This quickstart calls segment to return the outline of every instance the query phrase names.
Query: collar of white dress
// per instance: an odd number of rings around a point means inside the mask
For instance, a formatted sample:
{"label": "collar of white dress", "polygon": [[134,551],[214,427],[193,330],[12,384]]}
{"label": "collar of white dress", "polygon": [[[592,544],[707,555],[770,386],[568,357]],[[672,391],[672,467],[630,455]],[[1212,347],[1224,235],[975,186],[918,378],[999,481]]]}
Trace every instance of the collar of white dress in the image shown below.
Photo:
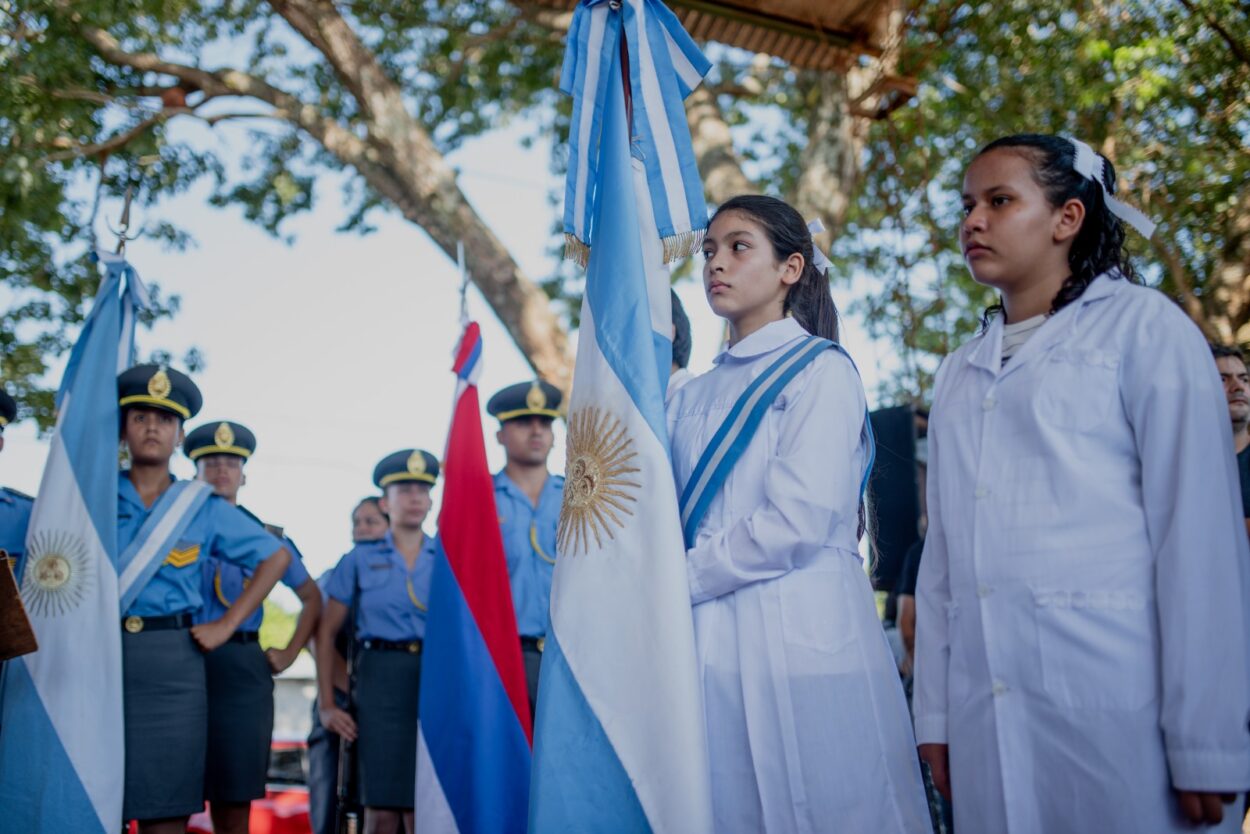
{"label": "collar of white dress", "polygon": [[770,323],[743,339],[732,347],[722,351],[714,360],[717,365],[731,357],[735,359],[750,359],[771,352],[801,336],[808,335],[806,330],[794,319],[788,317]]}

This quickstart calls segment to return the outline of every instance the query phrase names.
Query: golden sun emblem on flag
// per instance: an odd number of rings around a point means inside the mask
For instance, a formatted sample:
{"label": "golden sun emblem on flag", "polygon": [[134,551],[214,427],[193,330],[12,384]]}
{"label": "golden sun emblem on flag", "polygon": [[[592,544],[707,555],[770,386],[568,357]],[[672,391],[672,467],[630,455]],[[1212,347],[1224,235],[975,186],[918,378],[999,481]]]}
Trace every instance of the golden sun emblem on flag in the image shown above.
{"label": "golden sun emblem on flag", "polygon": [[602,548],[604,533],[612,540],[615,536],[615,528],[624,528],[624,516],[634,515],[629,503],[636,502],[635,494],[642,484],[628,478],[641,470],[631,464],[637,456],[632,440],[619,420],[594,406],[580,409],[569,417],[566,476],[557,539],[560,553],[572,555],[589,552],[591,545]]}
{"label": "golden sun emblem on flag", "polygon": [[47,530],[36,533],[32,539],[22,584],[21,594],[27,609],[37,616],[50,617],[63,615],[79,605],[85,597],[93,576],[85,545],[79,537],[65,531]]}

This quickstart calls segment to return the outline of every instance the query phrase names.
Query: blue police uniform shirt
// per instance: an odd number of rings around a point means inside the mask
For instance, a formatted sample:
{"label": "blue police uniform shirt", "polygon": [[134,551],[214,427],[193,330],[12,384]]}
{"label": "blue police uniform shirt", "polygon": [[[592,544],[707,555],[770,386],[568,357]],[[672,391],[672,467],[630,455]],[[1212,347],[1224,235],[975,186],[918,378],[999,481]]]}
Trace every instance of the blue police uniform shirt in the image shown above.
{"label": "blue police uniform shirt", "polygon": [[[207,559],[203,561],[202,580],[202,593],[204,604],[195,616],[195,623],[211,622],[221,618],[243,592],[254,571],[217,559]],[[280,581],[296,592],[310,577],[302,561],[302,555],[291,539],[284,536],[282,542],[291,555],[291,562]],[[254,632],[260,629],[264,613],[262,604],[240,625],[239,630],[245,632]],[[241,505],[238,510],[263,526],[263,522]]]}
{"label": "blue police uniform shirt", "polygon": [[20,585],[21,579],[22,561],[33,501],[30,497],[7,488],[0,488],[0,549],[5,550],[14,561],[14,572]]}
{"label": "blue police uniform shirt", "polygon": [[556,536],[563,495],[564,477],[550,474],[541,490],[537,507],[503,470],[494,477],[496,506],[503,540],[519,634],[530,637],[545,637],[549,614],[550,590],[556,555]]}
{"label": "blue police uniform shirt", "polygon": [[[128,610],[126,616],[157,617],[197,611],[203,604],[202,586],[203,560],[211,557],[237,565],[250,571],[281,548],[282,543],[260,525],[224,499],[213,495],[202,505],[171,552]],[[135,538],[151,513],[151,508],[146,507],[126,471],[119,472],[118,551],[124,551]]]}
{"label": "blue police uniform shirt", "polygon": [[392,535],[389,530],[383,539],[359,544],[345,555],[334,570],[326,587],[328,596],[350,607],[357,589],[356,635],[359,640],[376,639],[400,642],[424,639],[426,616],[435,555],[435,540],[427,535],[422,549],[409,572],[402,554],[395,548]]}

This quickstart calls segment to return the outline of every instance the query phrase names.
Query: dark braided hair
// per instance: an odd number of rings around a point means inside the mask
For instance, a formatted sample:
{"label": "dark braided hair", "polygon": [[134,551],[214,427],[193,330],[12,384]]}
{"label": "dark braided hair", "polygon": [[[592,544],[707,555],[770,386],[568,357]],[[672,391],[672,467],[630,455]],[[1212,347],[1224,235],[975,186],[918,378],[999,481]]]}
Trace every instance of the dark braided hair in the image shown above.
{"label": "dark braided hair", "polygon": [[[1078,172],[1074,166],[1076,150],[1071,141],[1059,136],[1040,134],[1018,134],[994,140],[979,151],[977,157],[994,150],[1007,149],[1018,153],[1032,163],[1032,174],[1051,205],[1058,208],[1070,199],[1078,199],[1085,205],[1086,215],[1069,252],[1070,275],[1064,282],[1052,302],[1050,311],[1052,315],[1079,298],[1098,275],[1109,272],[1112,278],[1122,278],[1140,284],[1140,277],[1132,264],[1125,244],[1126,236],[1125,225],[1107,207],[1101,186]],[[1115,194],[1116,172],[1110,161],[1102,156],[1104,182],[1108,192]],[[1004,310],[1000,302],[986,309],[982,317],[982,327],[986,329],[994,316]]]}
{"label": "dark braided hair", "polygon": [[739,195],[720,205],[712,217],[713,221],[723,213],[732,211],[744,214],[763,228],[769,240],[776,261],[781,262],[798,252],[805,260],[803,272],[799,280],[789,288],[783,303],[783,312],[791,315],[809,333],[838,342],[838,314],[830,291],[828,277],[820,272],[814,264],[814,244],[806,223],[795,209],[780,199],[759,195]]}

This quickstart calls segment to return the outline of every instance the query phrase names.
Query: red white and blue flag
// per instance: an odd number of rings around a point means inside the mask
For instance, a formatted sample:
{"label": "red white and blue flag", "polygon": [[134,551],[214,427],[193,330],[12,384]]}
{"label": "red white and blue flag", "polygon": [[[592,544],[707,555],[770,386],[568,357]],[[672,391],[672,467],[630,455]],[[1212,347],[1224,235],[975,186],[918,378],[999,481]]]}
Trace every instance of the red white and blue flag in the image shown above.
{"label": "red white and blue flag", "polygon": [[479,325],[469,322],[456,351],[457,390],[443,469],[443,494],[424,648],[419,713],[415,815],[417,831],[483,834],[526,831],[531,760],[532,728],[525,676],[502,539],[494,501],[494,485],[487,463],[476,383],[480,369],[482,346]]}

